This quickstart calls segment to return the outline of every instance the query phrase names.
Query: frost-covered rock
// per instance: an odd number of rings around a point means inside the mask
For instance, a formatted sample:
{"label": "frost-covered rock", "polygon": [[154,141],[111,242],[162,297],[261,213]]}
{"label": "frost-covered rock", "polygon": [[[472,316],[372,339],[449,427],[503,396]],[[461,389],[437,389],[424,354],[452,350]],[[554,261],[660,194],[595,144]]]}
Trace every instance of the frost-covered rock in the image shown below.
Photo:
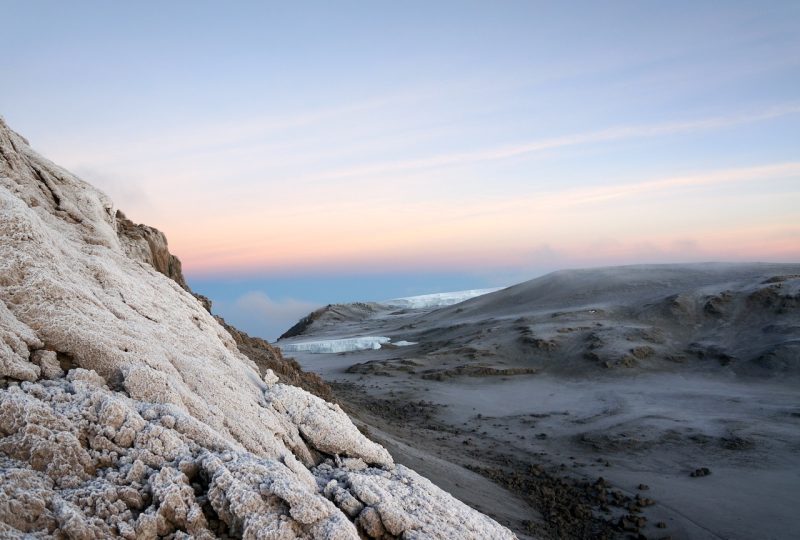
{"label": "frost-covered rock", "polygon": [[284,385],[275,385],[266,394],[272,408],[281,413],[293,424],[297,426],[304,439],[310,442],[314,448],[328,455],[344,455],[359,458],[368,463],[391,468],[394,463],[389,453],[382,447],[363,437],[338,405],[327,403],[300,388]]}
{"label": "frost-covered rock", "polygon": [[280,383],[273,372],[263,372],[237,349],[236,342],[181,281],[179,262],[166,250],[166,240],[159,231],[130,223],[102,193],[32,151],[27,142],[0,122],[0,537],[110,538],[306,538],[357,539],[359,535],[412,538],[513,538],[508,530],[459,502],[409,470],[394,465],[387,451],[361,435],[341,409],[297,388]]}
{"label": "frost-covered rock", "polygon": [[490,538],[515,538],[511,532],[501,527],[488,517],[479,514],[413,471],[399,464],[393,469],[378,469],[352,463],[342,466],[329,461],[320,465],[315,472],[319,482],[325,483],[325,491],[333,494],[334,499],[347,511],[354,513],[360,508],[355,521],[366,531],[376,537],[385,534],[406,539]]}

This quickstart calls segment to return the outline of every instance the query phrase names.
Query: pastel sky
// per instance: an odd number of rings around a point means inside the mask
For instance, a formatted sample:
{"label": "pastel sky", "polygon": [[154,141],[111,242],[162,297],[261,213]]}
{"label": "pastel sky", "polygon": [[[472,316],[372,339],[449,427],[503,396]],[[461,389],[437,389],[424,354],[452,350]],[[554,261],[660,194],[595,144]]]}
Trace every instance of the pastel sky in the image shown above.
{"label": "pastel sky", "polygon": [[35,2],[8,0],[2,3],[4,53],[0,57],[0,113],[42,153],[106,191],[131,218],[163,229],[195,288],[213,295],[219,312],[250,331],[272,338],[311,306],[332,302],[508,284],[564,267],[707,260],[800,261],[800,2],[259,2]]}

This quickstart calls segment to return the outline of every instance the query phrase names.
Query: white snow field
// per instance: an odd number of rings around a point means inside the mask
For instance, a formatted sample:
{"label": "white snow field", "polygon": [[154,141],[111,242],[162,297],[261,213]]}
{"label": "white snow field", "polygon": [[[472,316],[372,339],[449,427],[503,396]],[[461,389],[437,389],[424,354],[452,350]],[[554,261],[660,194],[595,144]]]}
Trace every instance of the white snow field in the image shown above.
{"label": "white snow field", "polygon": [[294,343],[277,344],[284,352],[307,352],[317,354],[351,352],[365,350],[375,350],[380,349],[382,345],[390,343],[396,346],[406,346],[415,345],[416,343],[403,340],[392,343],[390,337],[376,336],[365,336],[361,337]]}
{"label": "white snow field", "polygon": [[392,299],[380,303],[388,306],[412,309],[424,309],[448,306],[460,303],[466,300],[501,290],[505,287],[477,289],[449,292],[428,294],[415,296]]}

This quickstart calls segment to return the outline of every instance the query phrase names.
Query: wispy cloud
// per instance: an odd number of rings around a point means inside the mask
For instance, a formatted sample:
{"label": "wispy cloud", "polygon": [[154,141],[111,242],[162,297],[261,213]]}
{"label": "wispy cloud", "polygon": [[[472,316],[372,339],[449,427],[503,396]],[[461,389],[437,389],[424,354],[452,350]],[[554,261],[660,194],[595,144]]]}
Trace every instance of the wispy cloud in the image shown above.
{"label": "wispy cloud", "polygon": [[72,147],[67,143],[59,149],[72,162],[110,163],[121,164],[141,161],[143,155],[149,162],[172,159],[183,159],[212,152],[245,148],[273,143],[285,146],[295,144],[291,140],[287,142],[284,137],[287,132],[300,127],[313,134],[319,125],[346,122],[348,118],[359,117],[373,113],[377,110],[400,106],[423,98],[422,94],[406,91],[350,102],[283,114],[258,114],[247,117],[220,119],[201,119],[190,125],[180,125],[162,132],[148,133],[146,137],[118,137],[100,145],[92,145],[90,154],[85,154],[78,146]]}
{"label": "wispy cloud", "polygon": [[[400,265],[465,266],[512,259],[520,252],[530,252],[536,245],[558,246],[559,250],[603,250],[623,256],[627,253],[644,253],[629,246],[634,242],[665,246],[664,252],[686,252],[686,242],[674,248],[676,239],[694,242],[699,238],[728,236],[725,231],[740,226],[744,214],[751,229],[759,226],[772,233],[782,230],[782,224],[799,220],[800,189],[793,190],[787,179],[800,178],[800,161],[747,167],[725,168],[683,175],[591,186],[598,179],[587,177],[581,187],[530,193],[509,193],[492,197],[474,197],[452,204],[436,199],[419,201],[389,200],[377,205],[366,199],[343,200],[332,206],[325,201],[316,201],[307,213],[297,214],[291,207],[277,208],[266,216],[243,216],[241,223],[203,229],[202,242],[192,244],[188,261],[193,268],[290,268],[294,265],[369,265],[386,268]],[[780,192],[780,203],[754,195],[755,185],[774,198]],[[697,242],[701,254],[708,254],[708,243]],[[615,245],[601,244],[597,238],[615,239]],[[186,233],[197,235],[196,224]]]}
{"label": "wispy cloud", "polygon": [[383,174],[423,169],[427,169],[508,159],[560,148],[597,143],[605,143],[637,138],[645,138],[707,131],[768,120],[800,113],[800,105],[787,104],[752,113],[655,124],[611,127],[606,129],[537,140],[508,146],[453,153],[442,154],[425,158],[391,161],[349,168],[314,176],[313,180],[332,180],[360,176],[378,176]]}
{"label": "wispy cloud", "polygon": [[721,184],[736,183],[750,181],[767,181],[800,176],[800,162],[789,162],[748,167],[732,168],[716,170],[681,176],[627,183],[622,183],[597,187],[585,187],[544,196],[540,203],[575,206],[600,203],[614,199],[633,198],[648,194],[654,194],[678,188],[698,188]]}

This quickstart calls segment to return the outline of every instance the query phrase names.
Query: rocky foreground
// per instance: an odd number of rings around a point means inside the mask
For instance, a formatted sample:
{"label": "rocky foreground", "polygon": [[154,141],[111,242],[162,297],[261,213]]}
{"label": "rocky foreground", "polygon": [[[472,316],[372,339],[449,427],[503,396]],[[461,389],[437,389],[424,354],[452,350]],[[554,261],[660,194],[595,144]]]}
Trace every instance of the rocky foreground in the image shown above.
{"label": "rocky foreground", "polygon": [[32,151],[25,139],[0,122],[0,537],[121,538],[514,538],[510,531],[450,496],[410,469],[395,464],[387,451],[361,434],[339,407],[287,382],[325,393],[324,382],[302,373],[265,344],[222,326],[184,284],[178,260],[169,254],[163,234],[128,221],[105,195]]}

